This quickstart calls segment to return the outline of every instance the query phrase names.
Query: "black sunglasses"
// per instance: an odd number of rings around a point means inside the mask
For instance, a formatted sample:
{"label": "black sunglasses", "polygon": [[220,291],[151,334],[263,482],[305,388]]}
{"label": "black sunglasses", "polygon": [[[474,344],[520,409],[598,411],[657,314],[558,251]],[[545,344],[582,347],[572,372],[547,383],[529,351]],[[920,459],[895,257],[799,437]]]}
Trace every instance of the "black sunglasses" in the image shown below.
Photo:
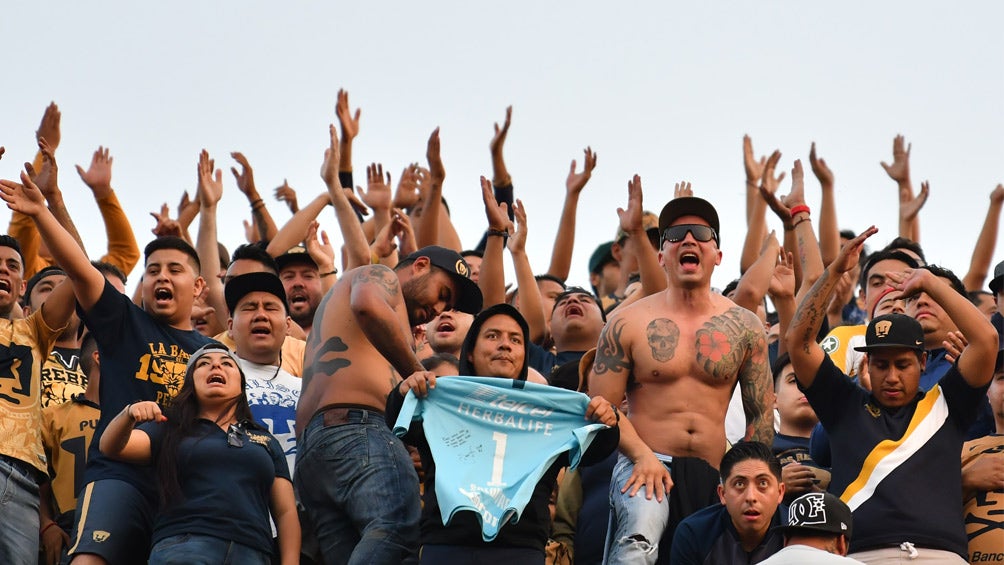
{"label": "black sunglasses", "polygon": [[665,229],[662,234],[662,241],[674,243],[681,241],[685,238],[688,232],[699,242],[707,242],[713,240],[718,244],[718,236],[714,229],[709,226],[697,224],[681,224],[679,225],[671,226]]}

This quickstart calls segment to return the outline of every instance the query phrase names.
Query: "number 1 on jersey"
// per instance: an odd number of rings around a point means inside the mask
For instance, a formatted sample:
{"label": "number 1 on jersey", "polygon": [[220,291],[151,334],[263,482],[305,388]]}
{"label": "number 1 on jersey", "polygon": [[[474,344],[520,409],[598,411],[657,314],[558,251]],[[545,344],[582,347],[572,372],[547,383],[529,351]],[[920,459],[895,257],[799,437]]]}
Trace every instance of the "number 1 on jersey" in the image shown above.
{"label": "number 1 on jersey", "polygon": [[486,485],[490,487],[503,487],[508,486],[502,482],[504,460],[507,443],[507,434],[497,432],[493,432],[492,438],[496,445],[493,461],[491,479]]}

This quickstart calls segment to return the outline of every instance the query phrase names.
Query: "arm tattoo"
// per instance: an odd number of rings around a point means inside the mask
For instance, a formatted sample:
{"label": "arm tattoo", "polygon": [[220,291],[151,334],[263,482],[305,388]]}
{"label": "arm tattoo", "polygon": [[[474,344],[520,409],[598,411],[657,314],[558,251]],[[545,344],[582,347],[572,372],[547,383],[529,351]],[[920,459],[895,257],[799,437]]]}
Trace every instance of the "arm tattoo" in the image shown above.
{"label": "arm tattoo", "polygon": [[757,334],[743,318],[743,313],[748,311],[739,307],[733,307],[723,313],[708,320],[696,334],[696,360],[713,379],[720,380],[730,380],[737,375]]}
{"label": "arm tattoo", "polygon": [[663,362],[670,361],[673,357],[678,343],[680,332],[679,327],[671,320],[667,318],[657,318],[650,322],[646,329],[646,337],[653,356],[656,361]]}
{"label": "arm tattoo", "polygon": [[619,340],[624,328],[625,322],[619,319],[610,324],[606,325],[601,332],[594,365],[594,372],[599,375],[611,372],[629,371],[630,367],[624,347]]}
{"label": "arm tattoo", "polygon": [[747,423],[746,439],[760,441],[769,445],[773,444],[774,433],[772,408],[774,399],[774,393],[769,369],[767,361],[767,348],[765,336],[761,333],[752,344],[749,358],[739,373],[740,392]]}
{"label": "arm tattoo", "polygon": [[838,277],[831,279],[829,269],[824,269],[819,278],[799,304],[788,331],[801,331],[801,349],[804,354],[809,354],[815,341],[815,337],[821,326],[822,320],[825,315],[825,307],[829,299]]}
{"label": "arm tattoo", "polygon": [[380,285],[386,294],[391,297],[400,295],[400,285],[399,280],[394,271],[383,265],[369,265],[361,268],[355,272],[352,283],[355,284],[375,284]]}

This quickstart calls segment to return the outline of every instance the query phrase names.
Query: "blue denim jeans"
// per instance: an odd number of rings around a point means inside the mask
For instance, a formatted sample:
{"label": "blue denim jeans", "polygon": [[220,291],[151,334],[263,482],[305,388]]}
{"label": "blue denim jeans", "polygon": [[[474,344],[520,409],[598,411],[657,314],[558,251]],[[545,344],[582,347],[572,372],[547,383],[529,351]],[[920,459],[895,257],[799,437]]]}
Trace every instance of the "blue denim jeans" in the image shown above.
{"label": "blue denim jeans", "polygon": [[38,472],[28,464],[5,456],[0,456],[0,514],[3,524],[0,528],[0,563],[15,565],[34,565],[38,562],[39,539],[39,505]]}
{"label": "blue denim jeans", "polygon": [[350,411],[348,423],[326,426],[321,414],[314,415],[299,439],[294,483],[310,520],[314,525],[320,551],[324,564],[398,564],[417,551],[419,535],[420,501],[418,478],[411,459],[402,443],[388,428],[381,413],[361,409]]}
{"label": "blue denim jeans", "polygon": [[156,543],[152,548],[149,559],[149,565],[271,565],[271,556],[253,548],[234,542],[211,536],[188,534],[182,534],[165,538]]}
{"label": "blue denim jeans", "polygon": [[659,541],[668,524],[670,509],[668,492],[661,503],[653,496],[651,500],[646,498],[647,494],[644,487],[638,491],[634,497],[620,491],[633,472],[633,464],[624,454],[619,454],[611,476],[610,487],[610,497],[611,511],[603,564],[655,564],[659,553]]}

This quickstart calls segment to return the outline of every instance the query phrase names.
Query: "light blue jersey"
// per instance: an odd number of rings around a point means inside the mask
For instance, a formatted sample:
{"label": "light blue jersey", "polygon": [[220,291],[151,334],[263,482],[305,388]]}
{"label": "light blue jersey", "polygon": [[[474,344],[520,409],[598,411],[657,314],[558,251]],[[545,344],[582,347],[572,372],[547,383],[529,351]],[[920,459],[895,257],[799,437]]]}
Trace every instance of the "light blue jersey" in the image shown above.
{"label": "light blue jersey", "polygon": [[394,427],[394,434],[404,437],[413,421],[422,421],[425,435],[436,465],[435,489],[444,525],[449,524],[456,512],[466,510],[477,512],[481,523],[483,540],[492,541],[497,535],[501,525],[518,520],[542,475],[562,453],[568,452],[570,467],[575,468],[597,433],[608,426],[583,419],[590,398],[583,394],[553,387],[511,379],[461,376],[437,379],[435,388],[422,400],[409,391]]}

